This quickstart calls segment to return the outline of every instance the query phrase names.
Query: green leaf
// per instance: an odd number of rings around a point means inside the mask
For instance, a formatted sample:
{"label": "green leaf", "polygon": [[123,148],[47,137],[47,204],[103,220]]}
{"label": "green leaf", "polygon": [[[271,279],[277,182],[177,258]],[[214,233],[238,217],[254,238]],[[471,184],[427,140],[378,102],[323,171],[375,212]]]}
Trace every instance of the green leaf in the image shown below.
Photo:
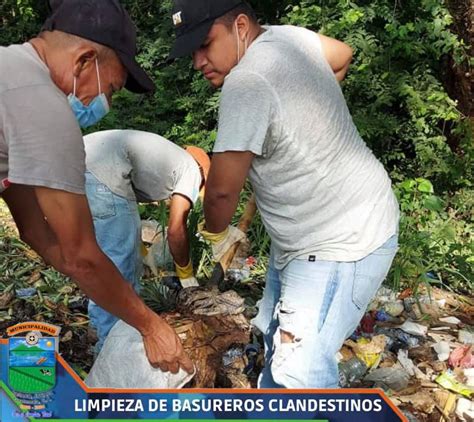
{"label": "green leaf", "polygon": [[417,179],[418,183],[419,181],[418,187],[418,191],[425,193],[434,193],[434,189],[432,184],[429,180],[423,179]]}
{"label": "green leaf", "polygon": [[416,187],[416,183],[414,180],[408,179],[410,180],[406,180],[400,184],[400,188],[406,191],[411,191]]}
{"label": "green leaf", "polygon": [[439,212],[443,210],[444,206],[443,202],[439,197],[434,195],[429,195],[425,200],[425,208],[430,209],[428,210]]}
{"label": "green leaf", "polygon": [[456,239],[456,229],[450,224],[448,224],[444,226],[440,232],[440,234],[442,237],[444,239],[448,241],[455,241]]}

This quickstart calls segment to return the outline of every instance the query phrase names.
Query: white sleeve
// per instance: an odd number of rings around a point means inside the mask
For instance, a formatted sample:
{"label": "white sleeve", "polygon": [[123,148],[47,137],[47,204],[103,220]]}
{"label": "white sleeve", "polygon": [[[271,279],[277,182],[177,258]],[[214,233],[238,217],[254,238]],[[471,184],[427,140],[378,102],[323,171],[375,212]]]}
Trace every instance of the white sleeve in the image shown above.
{"label": "white sleeve", "polygon": [[200,171],[197,165],[193,166],[184,166],[178,174],[176,184],[172,194],[179,194],[189,199],[193,205],[196,203],[199,197],[199,188],[201,184],[201,176]]}
{"label": "white sleeve", "polygon": [[214,148],[214,153],[230,151],[249,151],[259,156],[265,155],[265,143],[270,135],[270,128],[279,108],[279,104],[274,91],[265,78],[257,74],[245,71],[233,71],[226,79],[221,96],[219,112],[219,124],[216,142]]}
{"label": "white sleeve", "polygon": [[2,109],[4,133],[8,148],[9,171],[8,178],[13,183],[52,188],[80,194],[84,194],[85,153],[82,135],[78,124],[65,97],[48,85],[37,85],[15,89],[5,92],[0,96],[0,109]]}

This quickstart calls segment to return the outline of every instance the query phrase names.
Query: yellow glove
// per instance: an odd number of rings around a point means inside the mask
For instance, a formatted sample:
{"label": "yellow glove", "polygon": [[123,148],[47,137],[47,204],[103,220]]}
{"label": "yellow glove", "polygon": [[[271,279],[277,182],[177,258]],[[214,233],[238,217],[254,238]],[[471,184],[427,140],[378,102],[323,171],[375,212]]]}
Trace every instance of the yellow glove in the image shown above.
{"label": "yellow glove", "polygon": [[191,260],[190,260],[187,266],[183,267],[179,266],[175,261],[176,275],[181,279],[187,279],[193,277],[194,274],[193,267]]}
{"label": "yellow glove", "polygon": [[140,248],[140,253],[143,259],[144,258],[148,255],[148,250],[144,243],[142,242],[141,241]]}
{"label": "yellow glove", "polygon": [[224,238],[225,239],[229,232],[229,227],[226,228],[223,232],[219,233],[212,233],[206,230],[205,226],[205,222],[201,222],[198,226],[198,230],[201,235],[202,235],[204,239],[212,243],[212,244],[221,242]]}
{"label": "yellow glove", "polygon": [[182,267],[175,263],[176,274],[180,281],[183,288],[195,287],[199,287],[199,284],[194,276],[193,266],[191,260],[188,265],[186,267]]}
{"label": "yellow glove", "polygon": [[201,223],[198,228],[200,233],[204,239],[210,242],[212,246],[213,257],[216,262],[219,262],[225,254],[231,247],[234,243],[240,242],[246,238],[245,234],[237,228],[232,226],[228,226],[223,232],[219,233],[211,233],[205,229],[205,223]]}

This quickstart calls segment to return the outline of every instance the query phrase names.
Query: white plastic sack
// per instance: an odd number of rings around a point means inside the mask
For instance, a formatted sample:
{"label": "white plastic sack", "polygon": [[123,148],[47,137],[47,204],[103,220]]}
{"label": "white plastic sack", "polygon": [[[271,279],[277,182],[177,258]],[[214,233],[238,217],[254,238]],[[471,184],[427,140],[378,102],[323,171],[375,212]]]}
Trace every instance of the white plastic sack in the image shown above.
{"label": "white plastic sack", "polygon": [[182,369],[176,374],[166,373],[151,366],[147,358],[141,335],[137,330],[120,320],[114,326],[105,340],[104,345],[91,370],[85,382],[88,387],[95,388],[134,389],[180,389],[194,377]]}

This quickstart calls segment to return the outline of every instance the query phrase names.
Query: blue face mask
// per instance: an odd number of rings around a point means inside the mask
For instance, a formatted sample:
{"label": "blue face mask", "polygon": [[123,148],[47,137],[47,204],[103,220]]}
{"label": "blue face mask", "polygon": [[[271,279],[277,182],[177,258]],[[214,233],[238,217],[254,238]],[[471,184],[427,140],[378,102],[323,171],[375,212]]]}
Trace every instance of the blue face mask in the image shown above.
{"label": "blue face mask", "polygon": [[68,96],[68,101],[75,116],[81,128],[86,128],[95,124],[99,121],[109,112],[110,108],[106,96],[101,92],[101,88],[99,72],[97,58],[96,60],[96,66],[98,82],[99,95],[94,98],[88,106],[83,104],[76,95],[76,77],[74,77],[74,84],[73,93]]}

